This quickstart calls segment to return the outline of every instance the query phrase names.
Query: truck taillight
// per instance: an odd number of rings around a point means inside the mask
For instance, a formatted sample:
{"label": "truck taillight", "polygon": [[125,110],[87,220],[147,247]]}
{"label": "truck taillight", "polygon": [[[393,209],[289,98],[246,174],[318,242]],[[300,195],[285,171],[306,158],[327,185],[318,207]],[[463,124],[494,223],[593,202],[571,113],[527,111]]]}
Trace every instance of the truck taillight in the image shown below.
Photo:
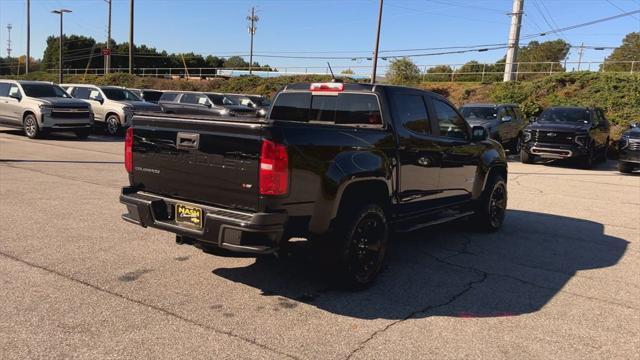
{"label": "truck taillight", "polygon": [[311,83],[310,86],[310,91],[340,92],[344,90],[344,85],[345,84],[336,82],[337,83]]}
{"label": "truck taillight", "polygon": [[261,147],[259,175],[259,186],[261,195],[285,195],[288,191],[289,180],[288,157],[286,146],[267,140],[263,140]]}
{"label": "truck taillight", "polygon": [[133,153],[132,149],[133,145],[133,128],[129,127],[126,131],[125,136],[125,152],[124,150],[125,156],[125,167],[128,173],[132,174],[133,170]]}

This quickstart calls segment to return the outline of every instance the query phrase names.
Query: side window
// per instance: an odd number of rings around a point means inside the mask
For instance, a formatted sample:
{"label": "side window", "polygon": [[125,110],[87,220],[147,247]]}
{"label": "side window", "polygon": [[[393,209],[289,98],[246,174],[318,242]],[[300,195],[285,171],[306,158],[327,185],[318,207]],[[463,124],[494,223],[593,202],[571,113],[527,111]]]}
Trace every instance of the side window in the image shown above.
{"label": "side window", "polygon": [[498,108],[497,116],[498,120],[500,120],[501,121],[503,117],[507,116],[507,107],[503,106],[502,106]]}
{"label": "side window", "polygon": [[457,139],[467,139],[467,128],[465,122],[450,105],[440,100],[432,99],[434,108],[438,122],[441,136],[444,136]]}
{"label": "side window", "polygon": [[0,97],[8,97],[9,93],[9,89],[10,87],[8,83],[0,83]]}
{"label": "side window", "polygon": [[89,99],[90,92],[88,88],[80,87],[75,87],[77,88],[73,89],[73,97],[81,99]]}
{"label": "side window", "polygon": [[183,95],[180,101],[181,103],[192,104],[197,104],[198,102],[198,96],[195,94],[189,93]]}
{"label": "side window", "polygon": [[378,96],[366,94],[354,94],[344,93],[338,95],[335,107],[335,124],[352,125],[382,125],[382,119],[378,102],[377,97]]}
{"label": "side window", "polygon": [[178,95],[177,93],[163,93],[160,97],[159,101],[164,101],[171,102],[175,101]]}
{"label": "side window", "polygon": [[401,126],[412,132],[420,134],[429,134],[429,120],[424,100],[422,96],[418,95],[399,94],[394,97],[394,102],[397,109],[396,113],[398,117],[396,120],[400,122]]}
{"label": "side window", "polygon": [[10,84],[9,92],[8,96],[12,97],[15,96],[20,96],[20,91],[17,85],[12,84],[11,86]]}
{"label": "side window", "polygon": [[519,107],[515,107],[513,108],[517,118],[517,121],[520,122],[524,121],[524,116],[521,111]]}
{"label": "side window", "polygon": [[517,121],[517,117],[515,112],[513,108],[511,107],[506,107],[506,115],[511,117],[511,118],[513,122]]}

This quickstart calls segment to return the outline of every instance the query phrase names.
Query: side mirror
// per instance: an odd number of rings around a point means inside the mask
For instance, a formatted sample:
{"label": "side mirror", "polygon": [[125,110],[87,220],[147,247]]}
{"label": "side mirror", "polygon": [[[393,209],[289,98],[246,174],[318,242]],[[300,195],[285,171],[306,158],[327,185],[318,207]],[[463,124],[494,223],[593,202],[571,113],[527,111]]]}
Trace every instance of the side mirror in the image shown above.
{"label": "side mirror", "polygon": [[208,108],[212,108],[212,104],[209,102],[204,105]]}
{"label": "side mirror", "polygon": [[102,105],[104,103],[104,99],[100,97],[93,97],[95,98],[90,98],[90,100],[96,101],[100,103]]}
{"label": "side mirror", "polygon": [[503,116],[501,120],[503,122],[508,122],[512,121],[512,117],[508,115],[504,116]]}
{"label": "side mirror", "polygon": [[630,124],[630,128],[635,128],[639,127],[639,124],[635,122]]}
{"label": "side mirror", "polygon": [[22,95],[18,93],[19,94],[13,94],[9,95],[9,97],[17,100],[17,101],[21,101]]}
{"label": "side mirror", "polygon": [[488,133],[485,127],[481,126],[473,126],[472,129],[471,141],[474,142],[478,142],[483,141],[487,139],[489,134]]}

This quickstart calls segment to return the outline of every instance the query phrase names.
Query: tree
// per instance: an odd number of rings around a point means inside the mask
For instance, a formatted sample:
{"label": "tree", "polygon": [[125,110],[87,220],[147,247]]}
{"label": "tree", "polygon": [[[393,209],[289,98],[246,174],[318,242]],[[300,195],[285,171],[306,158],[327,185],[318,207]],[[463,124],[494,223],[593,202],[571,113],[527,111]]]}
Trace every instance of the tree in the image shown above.
{"label": "tree", "polygon": [[224,63],[224,67],[229,68],[244,69],[248,69],[249,65],[249,63],[245,61],[242,57],[238,56],[232,56],[227,59]]}
{"label": "tree", "polygon": [[417,82],[419,79],[421,74],[419,69],[411,59],[404,57],[406,58],[399,58],[391,60],[386,76],[387,80],[393,84],[404,84]]}
{"label": "tree", "polygon": [[448,65],[438,65],[427,69],[426,73],[425,80],[430,81],[451,81],[451,74],[453,73],[453,69]]}
{"label": "tree", "polygon": [[[535,77],[537,73],[545,73],[561,71],[565,70],[562,63],[567,56],[571,47],[572,46],[563,40],[559,39],[558,40],[542,42],[532,41],[525,46],[519,48],[517,55],[517,69],[519,73],[518,80]],[[504,72],[504,64],[506,61],[506,56],[496,63],[496,70],[501,68]]]}
{"label": "tree", "polygon": [[341,74],[348,75],[353,75],[354,73],[355,72],[351,69],[349,68],[344,70],[343,71],[342,69]]}
{"label": "tree", "polygon": [[[635,71],[640,71],[640,45],[640,32],[633,32],[626,35],[622,42],[622,45],[613,50],[613,51],[605,60],[605,62],[613,62],[609,64],[604,64],[601,66],[601,70],[608,71],[622,71],[624,72],[631,71],[631,61],[635,61],[634,68]],[[625,61],[627,63],[622,63],[621,61]]]}

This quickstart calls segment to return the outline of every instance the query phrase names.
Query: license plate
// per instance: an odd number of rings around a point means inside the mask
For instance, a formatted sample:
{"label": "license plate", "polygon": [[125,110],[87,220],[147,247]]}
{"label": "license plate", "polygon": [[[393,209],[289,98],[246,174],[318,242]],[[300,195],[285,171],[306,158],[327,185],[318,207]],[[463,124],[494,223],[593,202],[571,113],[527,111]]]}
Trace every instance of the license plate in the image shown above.
{"label": "license plate", "polygon": [[202,209],[197,207],[186,205],[180,204],[176,204],[175,209],[175,219],[176,223],[183,225],[187,225],[192,227],[202,228]]}

